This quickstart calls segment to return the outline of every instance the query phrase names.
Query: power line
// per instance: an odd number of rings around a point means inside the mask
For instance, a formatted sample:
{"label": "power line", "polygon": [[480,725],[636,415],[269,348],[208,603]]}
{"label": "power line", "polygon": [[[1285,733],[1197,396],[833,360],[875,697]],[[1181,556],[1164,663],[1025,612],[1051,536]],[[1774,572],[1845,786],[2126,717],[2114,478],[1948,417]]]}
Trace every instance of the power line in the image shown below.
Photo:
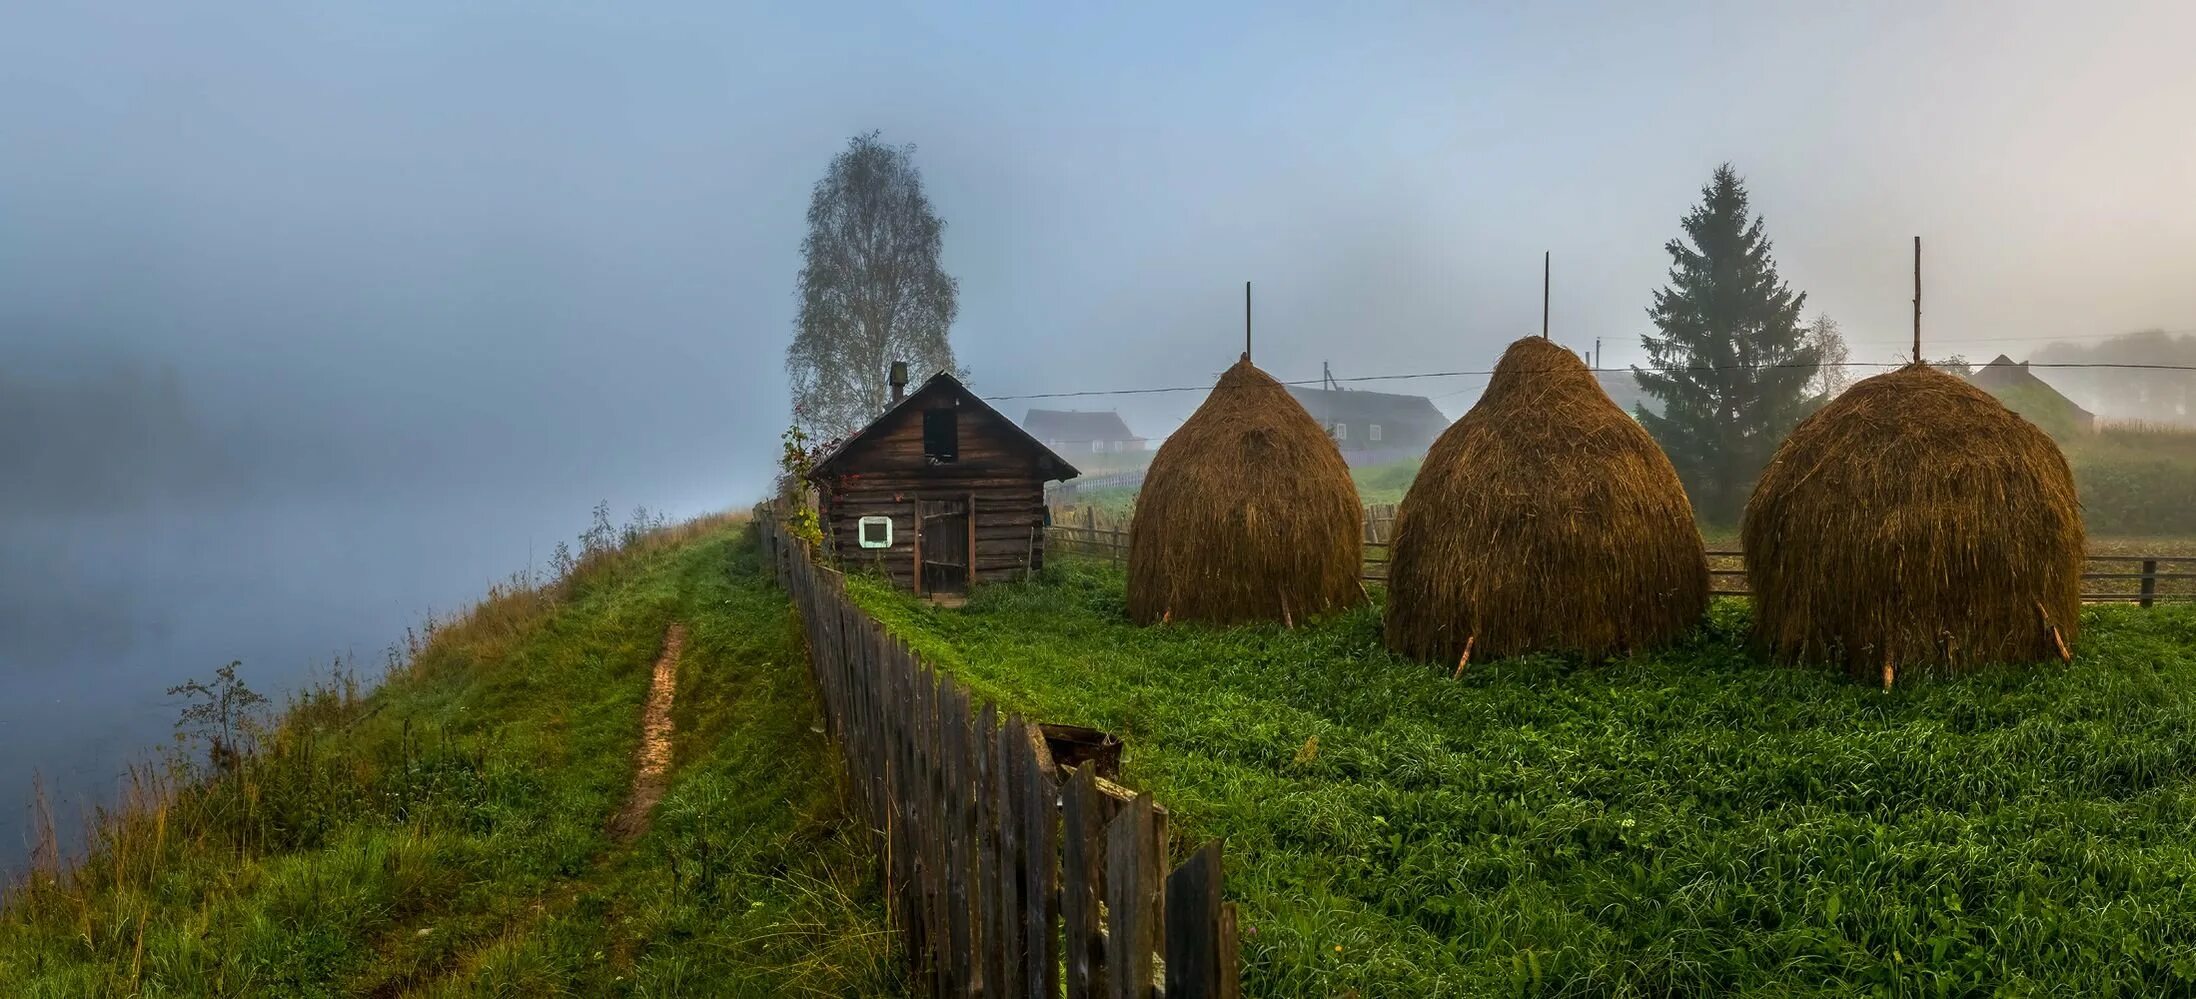
{"label": "power line", "polygon": [[[2168,337],[2183,337],[2196,336],[2196,329],[2182,330],[2147,330],[2137,333],[2074,334],[2030,337],[1930,337],[1932,344],[2058,343],[2095,343],[2141,335],[2160,335]],[[1858,344],[1893,345],[1906,346],[1906,341],[1891,341],[1879,338],[1875,339],[1851,338],[1849,342]]]}
{"label": "power line", "polygon": [[[1823,365],[1781,364],[1744,365],[1648,366],[1589,369],[1597,373],[1637,370],[1665,373],[1692,373],[1743,370],[1833,367],[1904,368],[1912,362],[1880,362],[1849,361]],[[992,396],[986,398],[999,401],[1104,396],[1137,395],[1213,391],[1213,385],[1198,385],[1050,392]],[[2115,369],[2196,372],[2196,365],[2150,364],[2115,362],[2029,362],[2026,367],[2050,369]],[[1494,370],[1452,370],[1331,378],[1333,382],[1373,382],[1448,377],[1491,376]],[[1280,382],[1285,385],[1310,387],[1324,384],[1329,379],[1303,379]]]}

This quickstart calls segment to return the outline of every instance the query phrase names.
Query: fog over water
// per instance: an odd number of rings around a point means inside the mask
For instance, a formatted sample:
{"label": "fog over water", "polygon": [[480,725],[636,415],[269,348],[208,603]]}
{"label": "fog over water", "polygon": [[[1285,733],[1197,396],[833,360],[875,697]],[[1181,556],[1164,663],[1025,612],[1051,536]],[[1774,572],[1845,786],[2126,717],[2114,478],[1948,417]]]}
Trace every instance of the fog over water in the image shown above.
{"label": "fog over water", "polygon": [[[340,651],[371,663],[427,610],[455,608],[581,530],[596,500],[686,514],[749,503],[763,491],[787,407],[781,367],[808,188],[852,133],[915,143],[961,295],[954,341],[978,391],[995,396],[1206,381],[1239,350],[1241,281],[1258,281],[1260,363],[1284,379],[1486,368],[1508,340],[1539,327],[1541,251],[1554,252],[1556,338],[1630,362],[1679,217],[1724,159],[1747,177],[1788,281],[1843,324],[1858,360],[1890,361],[1906,338],[1910,237],[1929,240],[1931,342],[1976,357],[2144,328],[2196,329],[2196,130],[2195,6],[2184,4],[1870,3],[1784,10],[1712,2],[1675,14],[1630,4],[1456,5],[1328,12],[1322,6],[868,7],[395,2],[348,5],[15,4],[0,12],[0,818],[0,866],[18,860],[29,775],[43,772],[69,809],[107,794],[125,761],[165,740],[177,707],[161,691],[236,658],[260,690],[289,691]],[[1138,433],[1161,436],[1196,403],[1193,394],[1059,402],[1122,410]],[[1387,382],[1461,414],[1483,378]]]}

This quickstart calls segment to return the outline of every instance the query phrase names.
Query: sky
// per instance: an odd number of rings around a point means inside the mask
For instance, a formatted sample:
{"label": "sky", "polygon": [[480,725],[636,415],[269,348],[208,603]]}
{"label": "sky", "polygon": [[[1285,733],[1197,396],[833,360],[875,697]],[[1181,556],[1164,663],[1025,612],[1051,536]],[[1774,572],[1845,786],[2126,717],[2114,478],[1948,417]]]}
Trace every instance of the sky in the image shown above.
{"label": "sky", "polygon": [[[533,563],[598,500],[683,514],[748,504],[764,492],[788,409],[783,370],[809,188],[852,134],[914,144],[960,294],[953,341],[975,389],[1017,416],[1034,393],[1209,383],[1240,350],[1242,281],[1256,282],[1257,361],[1284,380],[1486,368],[1510,340],[1539,330],[1541,253],[1552,254],[1552,334],[1617,366],[1632,361],[1681,216],[1721,161],[1745,176],[1788,282],[1845,328],[1857,361],[1892,361],[1909,338],[1912,236],[1925,239],[1925,336],[1932,352],[1986,357],[2147,328],[2196,330],[2195,5],[2184,3],[1500,3],[1420,5],[1147,4],[255,3],[218,4],[14,3],[0,7],[0,407],[0,602],[0,685],[23,711],[0,719],[0,755],[68,754],[81,733],[58,725],[109,688],[133,690],[128,718],[160,715],[144,694],[238,656],[289,677],[312,655],[379,650],[404,623]],[[1186,392],[1037,404],[1121,408],[1139,433],[1161,436],[1198,401]],[[1484,379],[1384,382],[1460,414]]]}
{"label": "sky", "polygon": [[[848,136],[871,128],[916,147],[961,295],[954,341],[980,392],[1002,395],[1205,381],[1239,350],[1241,281],[1256,282],[1260,363],[1283,378],[1483,368],[1509,339],[1538,329],[1540,253],[1553,254],[1552,326],[1558,339],[1630,361],[1677,222],[1719,161],[1746,177],[1789,282],[1844,325],[1860,360],[1888,360],[1908,336],[1912,236],[1926,239],[1925,335],[1946,352],[1988,353],[2044,338],[2196,327],[2195,68],[2179,44],[2196,33],[2196,7],[2181,3],[1752,5],[1488,4],[1364,8],[1134,5],[861,6],[388,3],[336,5],[15,5],[0,22],[0,361],[70,370],[99,355],[179,368],[186,391],[262,449],[380,482],[402,467],[433,483],[618,482],[626,500],[687,508],[734,503],[759,490],[786,404],[782,368],[807,190]],[[1162,425],[1195,399],[1118,401]],[[1407,386],[1453,396],[1467,379]]]}

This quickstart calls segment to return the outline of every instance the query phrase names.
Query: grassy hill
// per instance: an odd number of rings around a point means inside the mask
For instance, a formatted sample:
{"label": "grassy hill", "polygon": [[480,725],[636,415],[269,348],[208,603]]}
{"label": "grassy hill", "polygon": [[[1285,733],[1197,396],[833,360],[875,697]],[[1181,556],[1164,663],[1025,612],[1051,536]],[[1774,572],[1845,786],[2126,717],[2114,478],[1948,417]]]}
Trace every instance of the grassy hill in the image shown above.
{"label": "grassy hill", "polygon": [[[819,732],[789,605],[761,571],[744,525],[722,519],[640,536],[586,558],[554,585],[509,587],[418,641],[370,696],[341,681],[301,698],[233,771],[197,772],[102,823],[99,841],[71,874],[38,873],[9,891],[0,912],[0,994],[12,997],[159,996],[826,996],[895,994],[901,991],[861,832],[850,825],[836,791],[833,757]],[[606,829],[630,789],[652,666],[674,621],[686,628],[674,702],[671,781],[650,828],[628,843]]]}
{"label": "grassy hill", "polygon": [[[1032,584],[983,588],[965,608],[945,611],[857,577],[850,590],[934,663],[1011,709],[1122,734],[1127,780],[1170,806],[1180,847],[1225,838],[1229,896],[1241,906],[1248,995],[2196,995],[2196,607],[2090,608],[2074,664],[2004,669],[1882,692],[1814,671],[1770,668],[1745,649],[1745,605],[1726,601],[1682,648],[1597,665],[1548,656],[1474,664],[1463,678],[1383,652],[1375,607],[1299,629],[1127,626],[1119,571],[1064,558]],[[15,885],[0,908],[0,996],[822,996],[903,994],[863,832],[848,820],[808,690],[797,631],[742,525],[716,521],[649,535],[586,559],[553,586],[507,588],[418,641],[370,696],[339,681],[300,700],[234,770],[206,772],[111,817],[80,866]],[[649,674],[672,624],[682,624],[671,781],[650,828],[628,841],[608,829],[630,789]]]}
{"label": "grassy hill", "polygon": [[1823,672],[1769,667],[1745,649],[1746,606],[1726,601],[1684,647],[1595,666],[1553,656],[1474,664],[1460,681],[1445,668],[1395,660],[1380,648],[1376,608],[1299,629],[1128,626],[1119,571],[1063,559],[1034,584],[985,589],[962,610],[940,610],[858,578],[850,589],[930,660],[1006,706],[1123,735],[1128,783],[1154,792],[1172,810],[1181,848],[1215,835],[1227,842],[1229,895],[1242,907],[1246,994],[1303,996],[1654,995],[2159,995],[2196,990],[2196,608],[2091,608],[2074,664],[2000,669],[1883,692]]}

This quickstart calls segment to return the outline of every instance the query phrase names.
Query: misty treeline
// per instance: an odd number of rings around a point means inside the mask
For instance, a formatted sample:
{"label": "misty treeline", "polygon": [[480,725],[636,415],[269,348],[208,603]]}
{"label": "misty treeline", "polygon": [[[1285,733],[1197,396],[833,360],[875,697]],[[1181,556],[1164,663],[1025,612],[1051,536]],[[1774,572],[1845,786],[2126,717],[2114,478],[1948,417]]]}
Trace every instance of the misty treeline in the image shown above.
{"label": "misty treeline", "polygon": [[215,491],[231,479],[234,464],[214,433],[208,430],[191,407],[172,368],[149,371],[137,365],[117,362],[65,372],[0,368],[0,494],[0,514],[93,513]]}
{"label": "misty treeline", "polygon": [[2196,371],[2184,369],[2196,368],[2196,333],[2173,333],[2156,329],[2120,335],[2094,343],[2060,342],[2045,345],[2030,358],[2033,363],[2147,365],[2153,367],[2055,368],[2048,371],[2048,380],[2076,402],[2103,418],[2177,424],[2196,424]]}

